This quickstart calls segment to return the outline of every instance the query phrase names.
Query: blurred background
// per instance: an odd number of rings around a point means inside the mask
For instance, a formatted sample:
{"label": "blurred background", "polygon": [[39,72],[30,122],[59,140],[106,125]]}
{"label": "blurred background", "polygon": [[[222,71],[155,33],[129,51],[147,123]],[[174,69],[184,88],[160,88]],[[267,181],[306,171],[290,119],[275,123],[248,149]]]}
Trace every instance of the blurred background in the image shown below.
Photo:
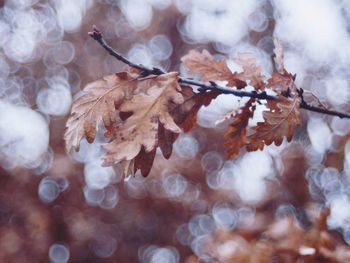
{"label": "blurred background", "polygon": [[[283,143],[280,147],[270,146],[259,152],[244,153],[232,160],[226,160],[223,138],[227,125],[216,121],[245,102],[233,97],[221,95],[208,107],[200,109],[197,126],[190,133],[182,134],[176,142],[171,160],[166,161],[158,154],[150,175],[146,179],[138,174],[125,181],[117,167],[101,167],[101,135],[92,145],[82,140],[80,152],[65,154],[63,135],[73,98],[90,82],[109,74],[126,69],[124,65],[116,60],[87,35],[95,23],[111,46],[134,62],[162,68],[167,71],[178,70],[186,77],[187,73],[179,59],[191,49],[207,49],[217,57],[227,57],[231,69],[237,69],[234,59],[239,52],[252,52],[263,67],[265,77],[272,73],[273,36],[280,38],[285,45],[285,63],[287,70],[297,74],[296,85],[314,93],[330,108],[350,113],[350,1],[344,0],[265,0],[7,0],[0,3],[0,262],[142,262],[146,263],[251,262],[350,262],[350,121],[303,111],[303,124],[290,143]],[[260,120],[263,106],[259,106],[251,125]]]}

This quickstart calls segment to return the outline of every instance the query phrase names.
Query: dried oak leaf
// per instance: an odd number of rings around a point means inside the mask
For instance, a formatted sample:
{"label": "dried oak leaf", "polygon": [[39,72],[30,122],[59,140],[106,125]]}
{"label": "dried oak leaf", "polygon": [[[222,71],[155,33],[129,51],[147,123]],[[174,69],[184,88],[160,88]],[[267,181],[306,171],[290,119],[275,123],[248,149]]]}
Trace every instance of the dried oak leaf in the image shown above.
{"label": "dried oak leaf", "polygon": [[[123,101],[119,108],[121,112],[130,113],[132,114],[117,124],[117,130],[114,140],[104,146],[107,152],[103,158],[104,164],[108,165],[125,161],[131,161],[135,159],[135,168],[141,168],[145,166],[149,169],[152,165],[156,149],[159,144],[159,130],[162,129],[168,130],[174,133],[180,133],[181,129],[175,122],[169,111],[169,103],[180,104],[184,103],[184,98],[180,92],[181,88],[177,81],[178,72],[173,72],[157,76],[151,76],[138,81],[137,88],[134,93],[133,97],[129,100]],[[148,173],[144,170],[143,175]]]}
{"label": "dried oak leaf", "polygon": [[254,132],[252,135],[248,136],[247,150],[250,151],[262,150],[264,147],[264,145],[269,145],[274,142],[276,146],[280,146],[285,136],[289,142],[292,138],[295,128],[300,125],[300,113],[299,108],[300,102],[300,98],[296,98],[292,99],[281,96],[276,100],[272,101],[268,101],[267,105],[270,111],[264,111],[263,114],[264,122],[259,122],[256,127],[253,128]]}
{"label": "dried oak leaf", "polygon": [[185,133],[191,130],[197,119],[197,114],[199,110],[202,106],[208,106],[211,102],[214,99],[222,93],[219,91],[212,90],[198,93],[194,93],[191,87],[183,86],[181,92],[184,98],[184,103],[180,105],[176,105],[175,107],[171,109],[171,112],[174,117],[175,122],[182,128]]}
{"label": "dried oak leaf", "polygon": [[[181,94],[184,98],[184,102],[182,104],[178,104],[170,103],[169,111],[175,122],[184,132],[188,132],[192,129],[196,122],[198,110],[203,106],[208,106],[212,100],[216,98],[220,93],[219,91],[209,91],[197,93],[193,92],[192,88],[188,86],[182,86]],[[172,152],[172,148],[173,142],[178,138],[178,133],[174,133],[169,130],[164,129],[161,124],[158,135],[159,137],[159,146],[165,158],[168,159]]]}
{"label": "dried oak leaf", "polygon": [[294,81],[296,76],[292,74],[287,71],[284,66],[284,50],[281,42],[278,38],[274,38],[274,40],[275,50],[274,48],[275,56],[274,61],[278,68],[278,71],[273,73],[271,77],[268,81],[267,86],[280,93],[288,97],[289,97],[291,93],[292,93],[296,94],[297,88]]}
{"label": "dried oak leaf", "polygon": [[85,136],[90,144],[95,138],[98,126],[102,121],[106,130],[105,135],[111,141],[103,147],[108,151],[103,159],[105,165],[119,164],[124,175],[133,174],[135,169],[140,169],[143,175],[147,176],[152,166],[157,147],[159,146],[165,158],[169,158],[172,151],[172,146],[182,128],[186,132],[192,128],[196,121],[196,115],[201,106],[206,106],[221,92],[213,91],[194,93],[191,87],[185,86],[181,88],[177,81],[178,73],[174,72],[156,76],[140,77],[138,72],[130,70],[128,71],[107,76],[100,80],[88,84],[84,90],[85,93],[74,102],[71,115],[67,122],[65,136],[67,152],[73,148],[78,150],[80,141]]}
{"label": "dried oak leaf", "polygon": [[135,74],[127,72],[122,72],[103,77],[102,79],[95,81],[87,85],[84,90],[85,94],[78,98],[73,104],[71,114],[67,122],[64,137],[66,144],[67,153],[73,148],[78,151],[81,139],[85,137],[90,144],[95,138],[98,125],[102,120],[106,130],[106,137],[111,138],[116,130],[116,118],[117,114],[116,110],[116,106],[120,105],[125,99],[129,99],[136,87]]}
{"label": "dried oak leaf", "polygon": [[284,70],[283,72],[273,72],[271,77],[268,81],[267,83],[267,87],[269,87],[281,94],[288,97],[292,94],[296,94],[297,87],[296,86],[294,81],[295,77],[296,76]]}
{"label": "dried oak leaf", "polygon": [[197,73],[201,74],[201,81],[228,81],[228,86],[232,87],[234,86],[238,88],[243,88],[246,86],[246,82],[236,77],[238,73],[233,73],[229,68],[226,63],[223,59],[219,60],[215,60],[213,56],[206,50],[199,52],[195,50],[191,50],[188,54],[182,57],[181,60],[191,73]]}
{"label": "dried oak leaf", "polygon": [[248,122],[253,115],[255,108],[256,107],[251,104],[256,100],[252,98],[240,109],[240,113],[234,116],[234,120],[229,126],[228,130],[225,134],[224,137],[226,141],[225,145],[227,149],[227,157],[232,158],[238,155],[242,146],[246,145],[246,138]]}
{"label": "dried oak leaf", "polygon": [[263,69],[262,68],[258,63],[255,57],[250,53],[240,53],[236,59],[235,62],[242,67],[243,71],[244,72],[236,73],[236,74],[239,79],[245,82],[250,82],[250,85],[254,87],[256,89],[262,90],[266,87],[265,86],[264,78],[262,74]]}

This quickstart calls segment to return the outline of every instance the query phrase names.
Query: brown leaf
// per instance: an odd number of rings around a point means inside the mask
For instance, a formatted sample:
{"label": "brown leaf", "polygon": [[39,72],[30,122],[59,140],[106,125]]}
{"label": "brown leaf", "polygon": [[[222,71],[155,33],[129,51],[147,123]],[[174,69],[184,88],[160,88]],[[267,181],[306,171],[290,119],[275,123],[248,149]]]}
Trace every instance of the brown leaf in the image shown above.
{"label": "brown leaf", "polygon": [[173,145],[174,142],[178,136],[176,135],[179,135],[163,128],[165,127],[161,124],[159,124],[158,135],[159,146],[161,150],[164,157],[164,158],[169,159],[172,153]]}
{"label": "brown leaf", "polygon": [[174,133],[178,133],[182,130],[174,121],[169,112],[169,103],[182,104],[184,99],[181,93],[181,89],[177,82],[178,73],[172,72],[163,75],[150,77],[138,81],[138,86],[133,97],[129,100],[124,101],[118,109],[122,112],[132,112],[131,116],[117,125],[117,132],[113,141],[103,146],[108,151],[103,158],[105,164],[110,164],[117,163],[123,160],[131,160],[138,156],[143,146],[145,153],[150,153],[155,150],[158,145],[158,140],[159,126],[163,125],[164,129]]}
{"label": "brown leaf", "polygon": [[201,53],[195,50],[191,50],[188,54],[182,57],[181,60],[191,73],[197,73],[201,74],[201,81],[228,81],[228,86],[232,87],[234,86],[238,88],[242,88],[246,86],[246,83],[237,77],[237,73],[233,73],[229,68],[226,63],[223,59],[219,60],[215,60],[213,56],[206,50],[203,50]]}
{"label": "brown leaf", "polygon": [[183,86],[181,92],[184,98],[184,103],[176,106],[171,109],[171,112],[174,117],[175,122],[182,128],[185,133],[191,130],[197,119],[197,114],[199,110],[202,106],[208,106],[214,98],[215,99],[222,92],[212,90],[204,92],[196,93],[193,92],[192,88],[187,86]]}
{"label": "brown leaf", "polygon": [[[220,93],[219,91],[210,91],[199,93],[194,93],[191,87],[187,86],[182,86],[181,94],[182,94],[184,98],[184,102],[181,104],[174,104],[172,103],[169,110],[176,124],[185,132],[189,132],[193,127],[196,124],[197,114],[199,110],[202,106],[208,106],[212,100],[216,98]],[[174,142],[178,137],[178,133],[174,133],[168,130],[165,130],[161,124],[159,127],[158,139],[159,137],[159,145],[164,157],[167,159],[169,158],[172,152],[172,146]]]}
{"label": "brown leaf", "polygon": [[296,76],[290,73],[285,69],[284,62],[284,50],[282,44],[282,43],[278,38],[274,38],[274,43],[275,47],[274,50],[275,56],[274,60],[278,69],[277,72],[273,72],[273,73],[270,79],[268,80],[267,87],[269,87],[281,94],[287,97],[289,97],[292,95],[296,96],[297,92],[297,88],[294,81]]}
{"label": "brown leaf", "polygon": [[297,88],[294,81],[295,76],[285,70],[282,72],[273,72],[273,73],[270,79],[268,80],[267,87],[269,87],[281,94],[282,94],[287,97],[291,96],[291,94],[295,95],[296,93]]}
{"label": "brown leaf", "polygon": [[123,100],[130,98],[133,91],[136,87],[136,82],[134,76],[126,72],[122,72],[116,74],[108,75],[101,79],[87,85],[84,90],[85,94],[80,97],[73,103],[71,116],[69,118],[67,122],[64,137],[66,144],[66,149],[68,152],[73,148],[79,150],[80,141],[84,135],[90,144],[95,138],[98,125],[102,120],[106,130],[106,137],[111,138],[115,132],[116,126],[116,106],[122,103]]}
{"label": "brown leaf", "polygon": [[264,145],[269,145],[274,142],[276,146],[280,146],[285,136],[289,142],[292,138],[293,134],[295,128],[300,125],[300,110],[299,112],[300,99],[298,98],[291,99],[280,96],[278,100],[272,101],[268,101],[268,105],[269,111],[263,111],[264,122],[260,122],[252,129],[256,132],[248,137],[249,142],[247,146],[248,151],[262,150],[264,147]]}
{"label": "brown leaf", "polygon": [[237,72],[237,77],[241,80],[245,82],[250,82],[250,85],[254,87],[255,89],[259,89],[261,90],[265,88],[265,84],[264,79],[262,73],[263,69],[262,68],[258,63],[255,57],[250,53],[240,53],[236,59],[235,62],[242,67],[243,71],[244,72],[238,73]]}
{"label": "brown leaf", "polygon": [[178,73],[174,72],[156,76],[152,75],[140,78],[137,72],[128,71],[107,76],[100,80],[88,84],[84,90],[85,94],[76,100],[73,105],[71,117],[67,120],[67,128],[65,136],[67,151],[73,148],[78,149],[80,140],[85,136],[90,144],[96,136],[98,126],[102,119],[106,131],[104,136],[111,141],[103,147],[108,151],[103,158],[105,166],[119,163],[124,175],[133,174],[135,170],[140,169],[143,176],[147,176],[151,169],[155,157],[156,149],[159,145],[165,158],[169,158],[172,151],[172,145],[182,128],[187,132],[191,129],[196,121],[196,115],[201,106],[206,106],[221,92],[213,91],[194,93],[191,87],[184,86],[182,90],[177,81]]}
{"label": "brown leaf", "polygon": [[147,153],[144,148],[145,147],[142,147],[140,153],[136,156],[135,161],[135,170],[140,169],[142,175],[145,177],[148,175],[152,167],[156,152],[156,148],[151,151],[152,152]]}
{"label": "brown leaf", "polygon": [[248,121],[253,115],[255,108],[256,107],[251,104],[256,100],[252,98],[240,109],[241,112],[234,116],[234,120],[229,126],[229,128],[224,137],[226,141],[225,145],[227,149],[227,157],[232,158],[240,154],[240,148],[246,144],[246,137]]}

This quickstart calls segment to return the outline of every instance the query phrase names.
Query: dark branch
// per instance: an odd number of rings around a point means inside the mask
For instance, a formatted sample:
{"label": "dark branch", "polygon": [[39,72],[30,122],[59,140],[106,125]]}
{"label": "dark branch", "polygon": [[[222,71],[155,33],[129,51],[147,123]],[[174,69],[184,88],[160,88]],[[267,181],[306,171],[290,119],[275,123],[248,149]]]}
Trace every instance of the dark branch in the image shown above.
{"label": "dark branch", "polygon": [[350,115],[348,114],[335,111],[320,107],[316,107],[309,104],[304,100],[304,95],[303,97],[304,90],[301,88],[297,90],[298,94],[301,99],[300,109],[301,108],[302,108],[309,111],[320,113],[333,116],[337,116],[340,118],[350,118]]}
{"label": "dark branch", "polygon": [[181,84],[186,84],[200,87],[200,91],[212,90],[216,90],[219,91],[224,94],[231,94],[235,96],[242,97],[249,97],[264,100],[273,100],[277,99],[277,97],[269,95],[268,96],[266,92],[257,93],[256,91],[251,92],[235,90],[220,86],[214,82],[208,82],[211,84],[207,84],[180,77],[179,76],[178,81]]}
{"label": "dark branch", "polygon": [[91,37],[99,43],[104,49],[108,51],[108,53],[114,57],[118,60],[123,62],[131,67],[138,69],[142,71],[144,75],[160,75],[166,73],[161,70],[162,69],[156,68],[151,69],[146,67],[145,66],[136,64],[130,61],[126,58],[118,53],[111,47],[107,44],[102,35],[102,34],[94,24],[93,29],[93,31],[88,33]]}
{"label": "dark branch", "polygon": [[310,111],[324,114],[333,116],[337,116],[340,118],[350,118],[350,115],[348,114],[335,111],[321,108],[313,106],[308,104],[304,101],[302,101],[300,105],[300,108]]}
{"label": "dark branch", "polygon": [[[223,87],[219,85],[214,82],[209,82],[209,84],[204,83],[181,77],[179,77],[178,80],[179,84],[186,84],[199,87],[199,91],[214,90],[219,91],[224,94],[231,94],[238,97],[246,97],[255,98],[259,100],[276,100],[277,97],[269,95],[264,91],[259,93],[255,91],[251,92],[236,90]],[[162,70],[156,67],[150,68],[140,64],[136,64],[130,61],[126,58],[117,52],[111,47],[107,44],[103,37],[101,32],[97,28],[96,26],[93,26],[93,31],[88,34],[101,45],[109,54],[131,67],[141,70],[141,74],[145,76],[152,75],[160,75],[166,73]],[[328,115],[337,116],[341,118],[350,118],[350,114],[343,113],[313,106],[308,104],[304,101],[302,92],[298,94],[302,101],[301,100],[300,108],[310,111],[324,114]]]}

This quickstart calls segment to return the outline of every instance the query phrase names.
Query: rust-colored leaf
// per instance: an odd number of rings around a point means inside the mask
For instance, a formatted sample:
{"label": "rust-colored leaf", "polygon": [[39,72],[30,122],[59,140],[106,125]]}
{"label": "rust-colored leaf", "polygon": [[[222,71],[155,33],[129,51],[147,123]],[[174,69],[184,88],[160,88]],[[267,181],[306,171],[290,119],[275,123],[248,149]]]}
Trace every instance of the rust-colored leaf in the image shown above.
{"label": "rust-colored leaf", "polygon": [[297,88],[296,87],[294,80],[295,76],[287,71],[283,71],[282,73],[278,72],[273,72],[272,76],[271,77],[268,81],[267,86],[271,88],[277,92],[284,95],[288,97],[289,96],[293,93],[295,94]]}
{"label": "rust-colored leaf", "polygon": [[252,135],[248,136],[248,143],[247,147],[248,151],[262,150],[264,147],[264,145],[269,145],[274,142],[277,146],[281,145],[281,144],[285,136],[289,142],[292,138],[295,128],[300,125],[300,110],[299,112],[300,99],[298,98],[291,99],[280,96],[278,100],[272,101],[268,101],[268,106],[269,110],[263,112],[264,122],[259,122],[256,127],[253,128],[254,132]]}
{"label": "rust-colored leaf", "polygon": [[[105,164],[110,164],[117,163],[123,160],[131,160],[138,156],[143,146],[145,153],[152,155],[158,144],[159,127],[163,124],[164,129],[178,134],[181,130],[180,127],[175,123],[173,118],[169,112],[169,107],[170,103],[178,104],[182,104],[184,99],[181,93],[181,89],[177,82],[178,73],[174,72],[157,76],[149,77],[139,81],[137,89],[131,99],[123,102],[119,109],[122,112],[132,112],[132,115],[124,121],[120,121],[117,125],[117,131],[114,140],[103,147],[108,151],[103,158]],[[139,168],[139,162],[135,162],[136,167]]]}
{"label": "rust-colored leaf", "polygon": [[175,122],[182,128],[185,133],[191,130],[197,119],[197,114],[199,110],[202,106],[208,106],[214,98],[215,99],[222,92],[212,90],[204,92],[196,93],[193,92],[192,88],[187,86],[183,86],[181,92],[184,98],[184,103],[177,105],[171,109],[171,112],[174,117]]}
{"label": "rust-colored leaf", "polygon": [[243,71],[244,72],[238,73],[237,72],[237,77],[243,81],[250,84],[252,86],[256,89],[262,90],[266,87],[265,86],[264,78],[262,74],[263,69],[262,68],[258,63],[255,57],[250,53],[240,53],[236,59],[235,62],[242,67]]}
{"label": "rust-colored leaf", "polygon": [[80,97],[73,103],[71,116],[69,118],[66,125],[66,129],[64,137],[66,144],[66,149],[68,152],[73,148],[79,150],[80,141],[84,136],[90,144],[95,138],[98,125],[102,120],[106,131],[106,137],[111,138],[116,130],[116,106],[122,103],[124,99],[130,98],[136,86],[135,76],[125,72],[109,75],[101,79],[87,85],[84,90],[85,94]]}
{"label": "rust-colored leaf", "polygon": [[242,88],[246,86],[246,83],[237,77],[237,73],[232,73],[232,72],[227,65],[226,61],[222,59],[220,60],[215,60],[213,56],[206,50],[199,52],[195,50],[191,50],[188,54],[181,58],[181,60],[191,73],[197,73],[201,74],[201,81],[228,81],[228,86],[233,87]]}
{"label": "rust-colored leaf", "polygon": [[156,148],[154,149],[150,152],[149,153],[145,151],[144,147],[142,147],[140,153],[136,156],[135,161],[135,166],[134,164],[135,170],[140,169],[142,175],[145,177],[148,175],[152,167],[156,152]]}
{"label": "rust-colored leaf", "polygon": [[284,66],[284,50],[282,44],[282,43],[278,38],[274,38],[274,43],[275,47],[274,52],[275,52],[275,56],[274,60],[276,65],[278,69],[277,72],[273,72],[273,73],[271,77],[268,81],[267,86],[271,88],[277,92],[287,97],[289,97],[292,95],[296,95],[297,88],[294,81],[296,76],[292,74],[287,71]]}
{"label": "rust-colored leaf", "polygon": [[161,123],[160,122],[158,132],[158,136],[159,146],[161,150],[164,157],[164,158],[169,159],[172,153],[173,145],[174,142],[178,136],[177,137],[178,134],[165,129]]}
{"label": "rust-colored leaf", "polygon": [[234,116],[234,121],[230,124],[227,132],[224,137],[226,141],[225,145],[227,149],[227,154],[228,158],[232,158],[238,155],[242,146],[246,145],[246,138],[248,121],[253,115],[255,108],[252,104],[256,99],[250,99],[240,110],[240,112]]}
{"label": "rust-colored leaf", "polygon": [[78,149],[80,141],[85,136],[90,144],[95,139],[97,128],[102,120],[106,131],[104,136],[110,141],[103,146],[107,151],[103,159],[105,165],[119,164],[124,175],[133,174],[135,170],[140,169],[143,176],[147,176],[151,169],[155,157],[156,149],[159,146],[165,158],[169,158],[172,151],[172,146],[182,129],[186,132],[190,130],[196,121],[196,115],[201,106],[206,106],[221,92],[213,91],[194,93],[191,87],[185,86],[181,88],[177,82],[178,72],[173,72],[156,76],[140,77],[137,72],[129,71],[107,76],[100,80],[88,84],[84,90],[85,94],[74,102],[71,116],[68,120],[65,136],[67,152],[73,148]]}
{"label": "rust-colored leaf", "polygon": [[[171,103],[169,111],[173,118],[176,124],[185,132],[189,132],[193,127],[196,123],[197,118],[197,114],[199,110],[202,106],[208,106],[212,100],[216,98],[221,92],[215,91],[210,91],[199,93],[194,93],[191,87],[187,86],[182,86],[181,94],[182,94],[184,98],[184,102],[181,104],[177,104]],[[178,133],[174,133],[168,130],[164,129],[161,124],[159,127],[158,139],[159,137],[159,146],[165,158],[168,159],[172,152],[172,146],[174,142],[178,137]]]}

